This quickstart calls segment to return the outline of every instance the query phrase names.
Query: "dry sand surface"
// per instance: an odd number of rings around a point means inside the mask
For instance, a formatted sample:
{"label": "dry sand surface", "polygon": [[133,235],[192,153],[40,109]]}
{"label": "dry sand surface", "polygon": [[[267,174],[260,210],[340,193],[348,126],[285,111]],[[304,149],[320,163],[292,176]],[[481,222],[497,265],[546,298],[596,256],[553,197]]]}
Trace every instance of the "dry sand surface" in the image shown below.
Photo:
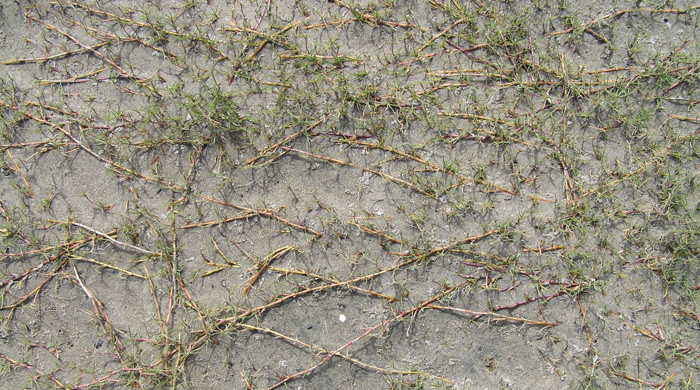
{"label": "dry sand surface", "polygon": [[700,389],[700,308],[700,6],[694,1],[240,0],[4,0],[0,6],[0,389]]}

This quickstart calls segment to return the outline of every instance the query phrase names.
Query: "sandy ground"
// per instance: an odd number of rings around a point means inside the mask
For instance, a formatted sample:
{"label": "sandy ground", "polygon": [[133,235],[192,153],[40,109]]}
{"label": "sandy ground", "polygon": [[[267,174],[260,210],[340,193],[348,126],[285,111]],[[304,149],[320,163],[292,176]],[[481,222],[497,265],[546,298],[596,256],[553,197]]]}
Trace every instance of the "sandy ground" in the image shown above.
{"label": "sandy ground", "polygon": [[699,6],[683,1],[277,1],[4,1],[0,10],[0,389],[434,389],[554,389],[699,388],[700,215]]}

